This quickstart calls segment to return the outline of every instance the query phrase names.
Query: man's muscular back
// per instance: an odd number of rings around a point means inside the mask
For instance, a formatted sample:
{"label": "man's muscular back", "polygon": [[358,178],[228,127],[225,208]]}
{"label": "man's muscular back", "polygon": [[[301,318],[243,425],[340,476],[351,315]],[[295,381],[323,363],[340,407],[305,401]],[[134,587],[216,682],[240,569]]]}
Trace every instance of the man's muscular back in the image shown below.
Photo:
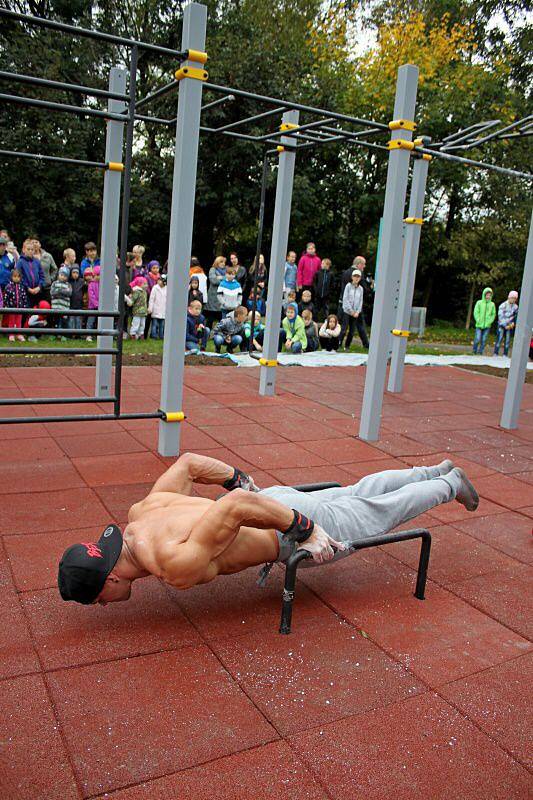
{"label": "man's muscular back", "polygon": [[190,551],[190,534],[194,527],[215,502],[209,499],[178,494],[171,492],[155,491],[142,501],[131,507],[128,517],[129,522],[124,532],[124,539],[140,566],[149,573],[178,588],[188,588],[194,584],[210,582],[219,574],[230,574],[251,566],[276,559],[278,552],[277,536],[274,530],[263,530],[241,525],[236,536],[226,548],[212,557],[203,553],[188,553],[197,564],[198,569],[186,570],[180,560],[180,554],[186,543]]}

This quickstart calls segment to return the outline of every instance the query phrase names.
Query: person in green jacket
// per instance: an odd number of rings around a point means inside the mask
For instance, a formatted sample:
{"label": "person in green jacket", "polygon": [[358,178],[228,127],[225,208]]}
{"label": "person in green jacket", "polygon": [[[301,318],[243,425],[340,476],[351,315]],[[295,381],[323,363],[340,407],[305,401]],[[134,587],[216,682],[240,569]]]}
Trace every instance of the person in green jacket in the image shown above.
{"label": "person in green jacket", "polygon": [[307,340],[304,321],[298,314],[298,307],[296,303],[288,303],[286,311],[286,315],[282,322],[282,328],[280,333],[281,339],[284,343],[284,349],[295,354],[300,353],[307,347]]}
{"label": "person in green jacket", "polygon": [[496,306],[492,300],[493,292],[490,286],[483,289],[482,298],[477,301],[474,308],[475,332],[473,347],[473,354],[483,354],[490,328],[496,316]]}

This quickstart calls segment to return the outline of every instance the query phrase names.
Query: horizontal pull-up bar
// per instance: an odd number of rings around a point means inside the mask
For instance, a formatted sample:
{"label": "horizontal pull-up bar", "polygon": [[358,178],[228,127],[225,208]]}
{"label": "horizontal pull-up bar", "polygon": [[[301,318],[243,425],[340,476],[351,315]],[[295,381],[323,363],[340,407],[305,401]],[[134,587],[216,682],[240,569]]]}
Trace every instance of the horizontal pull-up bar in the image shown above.
{"label": "horizontal pull-up bar", "polygon": [[368,125],[390,133],[389,125],[369,120],[357,118],[344,114],[314,107],[282,100],[278,98],[269,97],[229,87],[213,84],[209,82],[204,82],[204,88],[223,93],[251,99],[279,106],[285,109],[297,110],[314,114],[319,114],[324,116],[351,122],[358,125]]}
{"label": "horizontal pull-up bar", "polygon": [[[43,335],[55,335],[72,336],[72,337],[94,333],[100,336],[108,336],[117,337],[119,332],[115,329],[109,330],[88,329],[50,328],[35,326],[23,328],[12,328],[0,327],[0,335],[20,334]],[[8,308],[8,312],[12,311]]]}
{"label": "horizontal pull-up bar", "polygon": [[[267,111],[247,117],[217,128],[213,129],[216,132],[220,133],[235,128],[239,126],[275,115],[280,114],[284,111],[284,105]],[[265,140],[270,134],[264,137],[254,137],[259,141],[264,138]]]}
{"label": "horizontal pull-up bar", "polygon": [[80,166],[92,168],[106,169],[108,165],[104,162],[95,162],[68,158],[56,156],[50,156],[25,152],[20,151],[0,150],[0,156],[15,157],[23,158],[42,161],[65,163]]}
{"label": "horizontal pull-up bar", "polygon": [[[98,355],[114,355],[118,353],[118,349],[110,348],[76,348],[60,347],[56,348],[50,347],[46,348],[20,347],[0,347],[0,354],[36,355],[52,355],[56,354],[65,355],[85,355],[89,356]],[[26,329],[27,332],[31,332],[31,329]]]}
{"label": "horizontal pull-up bar", "polygon": [[0,398],[0,406],[11,406],[40,405],[53,405],[99,403],[114,403],[117,398],[108,396],[104,397],[96,396],[90,397],[84,396],[82,397],[65,397],[59,398],[55,397],[27,398]]}
{"label": "horizontal pull-up bar", "polygon": [[164,413],[159,411],[157,412],[149,412],[109,414],[79,415],[73,415],[65,416],[61,415],[45,417],[16,417],[0,418],[0,424],[26,424],[64,422],[104,421],[106,420],[139,419],[164,419]]}
{"label": "horizontal pull-up bar", "polygon": [[139,100],[135,103],[135,108],[138,109],[144,106],[153,100],[164,95],[173,90],[179,86],[179,81],[174,80],[160,88],[152,93]]}
{"label": "horizontal pull-up bar", "polygon": [[5,9],[0,9],[0,15],[13,20],[23,22],[28,25],[38,26],[67,33],[77,37],[85,37],[108,42],[112,44],[125,46],[130,48],[137,47],[140,49],[174,57],[182,60],[187,58],[187,51],[183,52],[157,45],[150,44],[137,40],[122,37],[98,31],[83,28],[47,19],[40,17],[16,12]]}
{"label": "horizontal pull-up bar", "polygon": [[95,116],[106,120],[110,119],[123,122],[127,119],[122,115],[106,111],[91,108],[59,103],[14,95],[4,94],[0,94],[0,100],[44,109],[69,113],[73,113],[80,116]]}
{"label": "horizontal pull-up bar", "polygon": [[117,311],[109,311],[86,309],[61,309],[61,312],[56,309],[43,309],[35,307],[33,308],[11,308],[2,310],[3,315],[7,313],[17,315],[36,315],[40,316],[44,315],[67,316],[80,316],[109,317],[118,318],[121,314]]}
{"label": "horizontal pull-up bar", "polygon": [[125,101],[129,101],[129,95],[117,93],[101,89],[51,80],[15,73],[8,72],[0,70],[0,79],[8,80],[31,85],[42,86],[59,90],[79,92],[88,96],[101,97],[107,99],[115,99]]}
{"label": "horizontal pull-up bar", "polygon": [[523,125],[533,119],[533,115],[529,115],[504,127],[478,139],[470,140],[462,143],[454,143],[450,145],[445,145],[445,150],[468,149],[476,147],[491,140],[500,138],[509,131],[515,130],[518,126]]}
{"label": "horizontal pull-up bar", "polygon": [[[229,130],[225,130],[220,132],[223,136],[228,136],[244,140],[253,142],[257,144],[263,144],[261,143],[271,144],[276,146],[280,143],[276,140],[272,140],[270,139],[263,142],[263,141],[252,135],[238,133],[234,131]],[[200,132],[217,133],[217,129],[204,126],[200,126]]]}
{"label": "horizontal pull-up bar", "polygon": [[440,159],[457,162],[489,171],[493,171],[508,175],[525,179],[531,181],[533,180],[533,174],[523,172],[514,170],[496,165],[489,164],[458,156],[447,152],[421,147],[415,147],[413,153],[418,153],[427,154]]}

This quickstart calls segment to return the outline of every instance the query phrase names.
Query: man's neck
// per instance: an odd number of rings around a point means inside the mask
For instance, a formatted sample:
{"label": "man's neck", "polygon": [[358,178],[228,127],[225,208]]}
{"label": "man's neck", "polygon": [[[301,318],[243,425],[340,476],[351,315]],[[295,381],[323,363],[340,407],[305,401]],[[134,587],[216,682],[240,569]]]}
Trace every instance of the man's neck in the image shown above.
{"label": "man's neck", "polygon": [[149,575],[150,573],[140,567],[126,540],[124,540],[121,553],[113,571],[119,577],[129,580],[134,580]]}

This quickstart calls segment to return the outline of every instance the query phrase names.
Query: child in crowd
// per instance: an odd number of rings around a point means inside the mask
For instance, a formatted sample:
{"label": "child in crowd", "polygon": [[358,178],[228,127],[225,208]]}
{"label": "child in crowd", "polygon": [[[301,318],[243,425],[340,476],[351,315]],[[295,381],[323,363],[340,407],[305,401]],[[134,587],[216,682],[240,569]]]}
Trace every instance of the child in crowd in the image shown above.
{"label": "child in crowd", "polygon": [[[266,304],[262,296],[263,294],[263,288],[258,285],[255,292],[256,302],[256,310],[262,318],[266,313]],[[252,286],[249,297],[246,304],[248,309],[250,312],[253,308],[254,291]]]}
{"label": "child in crowd", "polygon": [[130,330],[130,338],[134,340],[143,338],[148,310],[148,283],[147,278],[138,275],[131,283],[132,293],[131,297],[132,319]]}
{"label": "child in crowd", "polygon": [[[54,327],[61,328],[67,328],[69,319],[68,315],[63,315],[62,312],[70,309],[70,304],[72,293],[72,286],[69,281],[70,271],[68,267],[63,266],[59,269],[57,279],[52,283],[50,292],[51,294],[51,305],[53,310],[58,312],[57,318],[54,315],[55,323]],[[67,337],[62,335],[60,340],[65,341]]]}
{"label": "child in crowd", "polygon": [[314,293],[315,305],[317,317],[322,315],[326,317],[328,312],[330,296],[333,284],[333,276],[331,272],[332,261],[328,258],[324,258],[321,262],[321,268],[316,273],[314,277]]}
{"label": "child in crowd", "polygon": [[69,274],[73,267],[77,267],[79,272],[79,267],[76,261],[76,254],[73,248],[66,248],[63,252],[63,262],[61,266],[68,268]]}
{"label": "child in crowd", "polygon": [[297,297],[296,289],[289,289],[287,293],[287,298],[282,304],[282,313],[285,317],[287,308],[290,303],[296,303],[296,295]]}
{"label": "child in crowd", "polygon": [[86,268],[90,268],[94,270],[94,267],[100,266],[100,258],[98,257],[96,244],[90,240],[84,245],[85,257],[82,259],[80,267],[81,275],[84,276]]}
{"label": "child in crowd", "polygon": [[[22,282],[22,271],[15,267],[11,272],[10,280],[4,288],[3,293],[3,298],[4,310],[8,312],[3,314],[3,327],[12,328],[22,328],[22,315],[9,313],[9,308],[29,308],[28,296],[25,287]],[[16,336],[17,341],[25,341],[25,337],[19,333]],[[16,335],[9,335],[9,341],[15,341],[15,336]]]}
{"label": "child in crowd", "polygon": [[190,278],[195,277],[198,279],[200,292],[202,293],[202,303],[206,305],[208,296],[207,283],[207,277],[197,257],[192,257],[190,262],[189,275]]}
{"label": "child in crowd", "polygon": [[148,295],[149,297],[153,288],[157,283],[160,276],[160,265],[157,260],[153,260],[148,263],[148,272],[146,276],[148,285]]}
{"label": "child in crowd", "polygon": [[[36,313],[30,316],[28,322],[28,328],[31,329],[49,327],[52,321],[53,315],[48,315]],[[35,309],[36,311],[51,310],[50,302],[43,300],[38,303]]]}
{"label": "child in crowd", "polygon": [[367,350],[369,346],[369,342],[363,315],[363,287],[360,285],[362,274],[359,269],[353,269],[351,283],[347,284],[344,290],[342,307],[344,316],[340,339],[341,343],[347,330],[345,345],[345,349],[349,351],[354,333],[354,328],[356,328],[361,339],[362,345]]}
{"label": "child in crowd", "polygon": [[264,331],[265,327],[261,321],[261,313],[256,312],[254,321],[253,332],[252,331],[252,321],[253,311],[250,311],[248,315],[248,319],[244,327],[246,343],[246,349],[248,349],[248,344],[251,336],[252,338],[252,349],[256,351],[263,351]]}
{"label": "child in crowd", "polygon": [[319,349],[318,327],[317,323],[313,321],[313,313],[308,309],[304,309],[301,315],[304,322],[307,341],[307,345],[304,352],[313,352]]}
{"label": "child in crowd", "polygon": [[203,305],[204,299],[203,294],[200,288],[200,284],[199,279],[197,275],[193,275],[190,279],[189,283],[188,302],[189,305],[193,300],[197,300]]}
{"label": "child in crowd", "polygon": [[238,306],[234,311],[231,317],[229,314],[216,324],[213,337],[217,354],[221,352],[221,348],[225,345],[228,353],[232,353],[234,349],[242,344],[244,336],[244,324],[248,315],[246,308],[242,306]]}
{"label": "child in crowd", "polygon": [[297,275],[297,265],[296,263],[297,255],[295,251],[289,251],[286,258],[284,277],[284,296],[285,300],[290,302],[288,295],[289,291],[294,291],[294,297],[296,297]]}
{"label": "child in crowd", "polygon": [[490,328],[496,316],[496,307],[492,300],[493,294],[491,287],[487,287],[483,289],[482,296],[476,303],[474,309],[474,318],[476,327],[473,345],[473,353],[483,355]]}
{"label": "child in crowd", "polygon": [[144,263],[145,246],[141,245],[134,245],[132,249],[133,260],[132,265],[132,281],[137,277],[147,277],[147,269]]}
{"label": "child in crowd", "polygon": [[[80,273],[80,267],[74,263],[71,268],[70,272],[69,281],[72,288],[72,292],[70,300],[70,306],[71,310],[82,310],[84,307],[84,296],[87,291],[87,284]],[[73,315],[69,317],[68,327],[74,330],[78,330],[82,328],[82,317]]]}
{"label": "child in crowd", "polygon": [[22,253],[17,262],[17,267],[21,274],[21,281],[26,290],[29,307],[35,307],[42,298],[43,291],[45,283],[44,274],[39,260],[34,255],[35,249],[33,239],[28,239],[24,241],[22,248]]}
{"label": "child in crowd", "polygon": [[323,349],[329,352],[337,351],[340,344],[341,327],[339,323],[336,315],[333,314],[328,316],[319,331],[319,339]]}
{"label": "child in crowd", "polygon": [[237,270],[231,266],[226,268],[225,276],[218,286],[217,294],[223,314],[235,309],[238,306],[242,304],[242,285],[236,280]]}
{"label": "child in crowd", "polygon": [[[93,268],[87,267],[84,274],[84,279],[86,280],[87,286],[88,310],[98,310],[99,306],[99,293],[100,267],[98,265]],[[86,325],[87,331],[91,331],[97,329],[97,316],[88,315]],[[90,333],[86,336],[87,341],[92,341],[92,336]],[[87,270],[90,270],[89,278],[87,281],[86,276]]]}
{"label": "child in crowd", "polygon": [[518,307],[517,302],[519,293],[513,290],[509,292],[507,300],[500,304],[498,308],[498,321],[497,336],[494,348],[494,355],[499,355],[500,346],[503,338],[505,337],[504,346],[504,356],[508,356],[511,338],[514,332],[515,327],[518,314]]}
{"label": "child in crowd", "polygon": [[304,310],[309,310],[313,315],[315,312],[315,308],[314,304],[312,300],[312,295],[310,290],[306,289],[302,291],[301,300],[298,306],[300,316]]}
{"label": "child in crowd", "polygon": [[300,353],[307,347],[307,341],[304,322],[298,314],[298,307],[296,303],[289,303],[286,311],[286,315],[282,322],[282,328],[280,334],[284,349],[295,354]]}
{"label": "child in crowd", "polygon": [[188,305],[186,336],[186,350],[196,350],[205,351],[210,332],[210,329],[206,326],[206,322],[205,318],[202,314],[202,305],[199,300],[194,300]]}
{"label": "child in crowd", "polygon": [[150,294],[148,309],[151,316],[151,338],[156,339],[163,339],[164,335],[166,311],[167,291],[166,280],[160,275]]}

